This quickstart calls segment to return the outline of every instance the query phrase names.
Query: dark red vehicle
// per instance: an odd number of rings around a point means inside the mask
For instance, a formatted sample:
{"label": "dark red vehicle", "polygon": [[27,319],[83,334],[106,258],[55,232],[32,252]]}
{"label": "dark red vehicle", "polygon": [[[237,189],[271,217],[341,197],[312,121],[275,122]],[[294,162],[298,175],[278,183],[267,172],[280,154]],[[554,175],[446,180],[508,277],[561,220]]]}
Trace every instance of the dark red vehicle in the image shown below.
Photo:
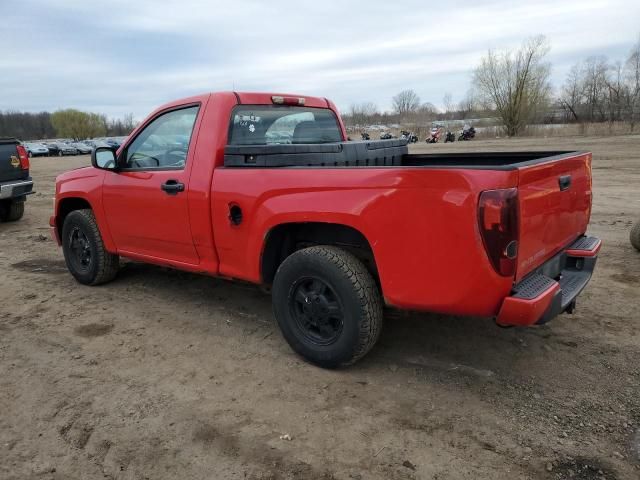
{"label": "dark red vehicle", "polygon": [[323,98],[272,94],[221,92],[193,97],[167,104],[151,114],[116,151],[97,147],[92,156],[92,166],[68,172],[57,177],[54,215],[49,220],[54,238],[62,245],[67,266],[79,283],[97,285],[116,277],[119,256],[185,270],[272,286],[274,313],[286,340],[304,359],[328,368],[355,362],[370,350],[381,332],[384,306],[452,314],[495,317],[498,324],[524,326],[543,323],[563,312],[573,310],[576,297],[590,280],[601,241],[585,235],[591,211],[591,154],[582,152],[537,152],[454,154],[408,154],[405,140],[347,142],[344,126],[333,103]]}

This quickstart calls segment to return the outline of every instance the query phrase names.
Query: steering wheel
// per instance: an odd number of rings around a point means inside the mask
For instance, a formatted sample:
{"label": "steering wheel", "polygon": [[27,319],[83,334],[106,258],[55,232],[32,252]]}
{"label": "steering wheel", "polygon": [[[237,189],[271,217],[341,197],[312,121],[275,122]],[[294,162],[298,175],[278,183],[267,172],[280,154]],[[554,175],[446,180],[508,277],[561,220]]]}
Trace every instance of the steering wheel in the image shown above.
{"label": "steering wheel", "polygon": [[[175,165],[180,164],[184,164],[186,161],[187,152],[187,148],[181,147],[172,147],[166,151],[164,157],[168,160],[168,164]],[[169,161],[169,156],[177,159],[173,162]]]}
{"label": "steering wheel", "polygon": [[151,166],[143,163],[139,160],[150,160],[155,162],[155,166],[160,166],[160,162],[158,158],[139,152],[135,152],[129,160],[136,167],[143,168]]}

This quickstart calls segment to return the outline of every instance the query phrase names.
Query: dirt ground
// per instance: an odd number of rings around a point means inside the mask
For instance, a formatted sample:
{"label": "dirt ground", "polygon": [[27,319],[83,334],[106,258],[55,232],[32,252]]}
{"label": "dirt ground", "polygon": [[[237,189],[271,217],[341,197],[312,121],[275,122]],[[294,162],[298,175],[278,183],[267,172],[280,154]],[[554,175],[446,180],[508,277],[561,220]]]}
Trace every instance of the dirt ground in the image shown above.
{"label": "dirt ground", "polygon": [[136,263],[126,263],[116,282],[100,287],[82,287],[67,273],[60,250],[47,235],[56,174],[88,163],[88,157],[32,159],[32,171],[38,193],[29,198],[23,221],[0,225],[0,479],[440,479],[640,479],[640,256],[627,241],[632,222],[640,217],[640,136],[619,137],[472,141],[450,145],[417,145],[420,151],[536,149],[582,149],[594,152],[595,201],[590,231],[605,241],[594,278],[580,298],[577,312],[532,329],[499,329],[488,319],[451,317],[439,315],[389,313],[379,345],[354,368],[329,372],[307,364],[292,353],[273,323],[269,296],[257,288]]}

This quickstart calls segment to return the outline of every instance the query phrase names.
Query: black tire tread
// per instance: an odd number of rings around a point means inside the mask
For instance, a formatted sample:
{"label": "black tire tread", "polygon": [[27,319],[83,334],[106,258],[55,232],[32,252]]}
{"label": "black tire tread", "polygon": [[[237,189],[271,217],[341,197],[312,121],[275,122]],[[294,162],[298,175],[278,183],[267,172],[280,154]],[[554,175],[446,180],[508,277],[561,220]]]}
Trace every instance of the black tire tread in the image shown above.
{"label": "black tire tread", "polygon": [[364,265],[355,255],[339,247],[324,245],[318,245],[305,248],[296,252],[298,255],[322,258],[336,266],[350,282],[359,299],[361,311],[363,312],[360,328],[359,343],[356,348],[351,359],[342,363],[344,367],[355,363],[370,351],[379,338],[383,322],[383,314],[382,301],[375,281]]}
{"label": "black tire tread", "polygon": [[25,202],[23,201],[18,202],[14,201],[10,201],[2,213],[2,221],[10,222],[20,220],[24,214]]}
{"label": "black tire tread", "polygon": [[640,221],[639,221],[635,223],[630,232],[630,242],[634,248],[640,251]]}
{"label": "black tire tread", "polygon": [[70,212],[68,216],[75,215],[83,217],[89,227],[97,245],[97,259],[98,271],[94,279],[88,284],[93,286],[107,283],[115,278],[119,269],[119,256],[109,253],[106,249],[100,233],[99,228],[92,210],[90,209],[81,209]]}

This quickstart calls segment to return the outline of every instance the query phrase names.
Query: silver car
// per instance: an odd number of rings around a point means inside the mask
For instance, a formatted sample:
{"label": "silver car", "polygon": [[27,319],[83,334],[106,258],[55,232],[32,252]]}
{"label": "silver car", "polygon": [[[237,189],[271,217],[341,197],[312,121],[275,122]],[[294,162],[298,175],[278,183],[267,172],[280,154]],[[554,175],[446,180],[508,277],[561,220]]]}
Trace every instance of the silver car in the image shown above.
{"label": "silver car", "polygon": [[23,144],[27,150],[29,157],[42,156],[49,156],[49,150],[47,146],[43,144],[39,143],[32,142],[28,142]]}

